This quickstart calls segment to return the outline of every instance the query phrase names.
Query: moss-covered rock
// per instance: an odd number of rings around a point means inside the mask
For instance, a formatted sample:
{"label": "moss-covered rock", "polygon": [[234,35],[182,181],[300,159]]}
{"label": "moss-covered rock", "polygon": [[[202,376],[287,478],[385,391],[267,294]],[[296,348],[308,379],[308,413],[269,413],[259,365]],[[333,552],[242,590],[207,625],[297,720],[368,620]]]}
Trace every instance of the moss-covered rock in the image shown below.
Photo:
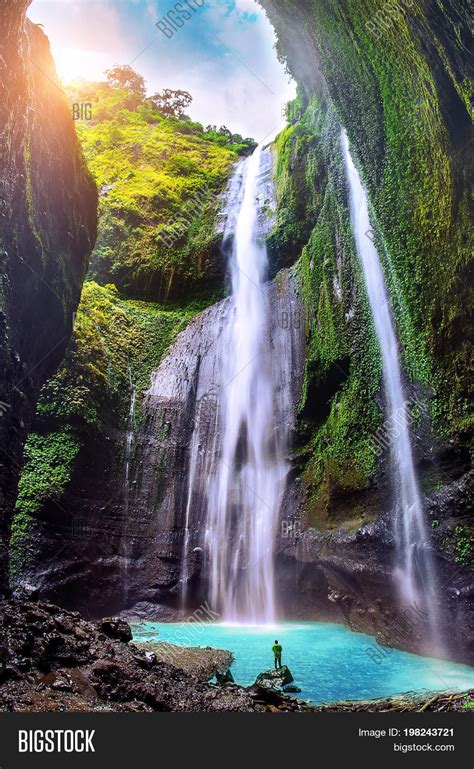
{"label": "moss-covered rock", "polygon": [[28,572],[32,554],[38,555],[37,524],[47,510],[54,510],[62,526],[71,536],[70,497],[78,495],[85,482],[81,471],[85,462],[98,465],[98,455],[107,451],[118,478],[123,473],[126,432],[139,428],[142,395],[149,386],[151,374],[157,367],[174,338],[201,308],[197,302],[181,307],[163,307],[155,303],[121,299],[114,285],[103,286],[91,281],[84,284],[81,301],[75,319],[74,333],[63,361],[55,375],[41,389],[33,430],[26,442],[24,461],[12,527],[12,542],[11,577],[15,583]]}
{"label": "moss-covered rock", "polygon": [[[355,251],[348,211],[346,182],[340,154],[340,127],[333,108],[324,96],[314,97],[308,102],[302,93],[288,111],[298,120],[281,133],[277,141],[278,159],[276,175],[277,195],[276,227],[269,240],[274,258],[280,264],[279,254],[299,257],[296,267],[306,310],[305,322],[308,336],[305,378],[299,413],[300,455],[304,468],[303,476],[308,490],[308,523],[321,528],[342,523],[335,513],[335,500],[368,488],[376,470],[376,458],[370,440],[382,418],[382,412],[374,400],[380,389],[381,364],[363,280]],[[358,507],[355,503],[353,511],[346,505],[345,513],[348,519],[361,517]]]}
{"label": "moss-covered rock", "polygon": [[307,98],[324,93],[330,98],[339,120],[346,129],[366,183],[379,229],[375,236],[383,257],[406,368],[411,378],[424,384],[433,393],[432,414],[436,429],[461,440],[470,425],[468,315],[472,299],[469,267],[472,250],[468,220],[469,179],[472,157],[468,50],[470,37],[468,4],[462,1],[414,0],[408,3],[382,5],[376,0],[307,0],[296,4],[287,0],[262,0],[279,37],[278,50],[301,85]]}
{"label": "moss-covered rock", "polygon": [[55,370],[62,358],[72,330],[73,314],[77,306],[88,257],[95,240],[97,194],[76,138],[69,106],[57,78],[47,39],[39,27],[25,19],[28,0],[13,0],[0,6],[0,24],[4,38],[0,67],[2,98],[0,106],[0,184],[1,188],[0,217],[0,442],[3,454],[0,463],[0,595],[6,586],[8,529],[15,499],[24,442],[31,424],[40,387]]}
{"label": "moss-covered rock", "polygon": [[92,256],[90,275],[101,283],[113,282],[128,296],[164,302],[188,298],[193,294],[207,295],[223,284],[226,266],[219,253],[219,239],[216,226],[222,192],[239,153],[249,149],[247,145],[233,143],[233,136],[209,130],[185,117],[164,116],[142,97],[139,103],[130,104],[130,91],[110,88],[107,83],[85,84],[71,92],[71,98],[90,101],[90,120],[78,121],[78,129],[88,164],[100,190],[100,222],[98,240]]}
{"label": "moss-covered rock", "polygon": [[380,385],[380,363],[349,226],[339,147],[340,124],[345,126],[366,182],[377,225],[372,233],[383,260],[407,375],[427,395],[433,430],[464,445],[470,428],[467,320],[470,305],[467,160],[472,146],[468,144],[470,119],[466,106],[466,17],[464,3],[443,4],[443,17],[438,3],[414,2],[394,19],[386,15],[383,25],[378,2],[353,0],[292,3],[281,0],[262,2],[277,31],[279,53],[300,83],[299,98],[289,108],[290,127],[279,136],[277,227],[270,241],[276,265],[299,257],[300,273],[312,323],[308,349],[307,386],[302,405],[303,425],[312,403],[329,399],[324,408],[317,407],[306,477],[324,508],[331,488],[362,488],[377,469],[369,440],[382,415],[374,400]]}

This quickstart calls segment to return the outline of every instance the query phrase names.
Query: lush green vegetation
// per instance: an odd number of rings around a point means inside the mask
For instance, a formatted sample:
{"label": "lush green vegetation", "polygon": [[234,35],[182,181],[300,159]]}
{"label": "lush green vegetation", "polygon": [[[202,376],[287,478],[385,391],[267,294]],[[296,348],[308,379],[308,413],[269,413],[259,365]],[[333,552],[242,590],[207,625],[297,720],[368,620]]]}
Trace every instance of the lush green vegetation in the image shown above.
{"label": "lush green vegetation", "polygon": [[[380,387],[380,359],[357,257],[355,253],[347,206],[347,194],[343,169],[338,150],[340,129],[333,110],[323,99],[314,97],[308,104],[301,94],[288,110],[293,122],[278,138],[277,191],[277,225],[269,240],[278,264],[286,252],[301,253],[297,268],[306,309],[309,338],[304,387],[299,420],[305,467],[304,477],[309,491],[308,507],[310,523],[320,528],[331,524],[331,501],[334,496],[367,488],[376,468],[376,457],[371,447],[371,436],[381,420],[381,412],[373,400]],[[358,518],[361,513],[355,503],[351,514]]]}
{"label": "lush green vegetation", "polygon": [[10,574],[13,579],[22,573],[27,566],[34,546],[31,529],[35,514],[42,505],[50,501],[59,502],[66,485],[70,480],[74,461],[80,448],[80,442],[72,429],[64,427],[43,435],[31,433],[28,438],[24,453],[24,463],[20,480],[10,544]]}
{"label": "lush green vegetation", "polygon": [[231,133],[225,126],[218,130],[214,126],[204,127],[188,118],[184,112],[191,102],[191,96],[185,92],[168,90],[146,98],[144,80],[128,67],[117,67],[107,73],[109,79],[101,83],[75,83],[69,95],[73,104],[88,105],[77,125],[88,166],[98,184],[100,199],[100,218],[98,239],[91,260],[90,274],[101,283],[113,282],[122,291],[135,297],[163,301],[187,298],[194,293],[207,294],[222,284],[225,267],[220,258],[216,225],[221,195],[232,167],[239,154],[248,153],[255,145],[254,141]]}
{"label": "lush green vegetation", "polygon": [[100,195],[100,217],[98,238],[75,321],[74,332],[60,369],[42,388],[34,428],[26,444],[24,465],[12,531],[11,575],[21,574],[27,566],[32,540],[29,531],[36,515],[48,504],[62,505],[83,453],[99,446],[102,435],[111,430],[119,435],[127,426],[132,390],[136,397],[134,416],[136,429],[141,418],[141,402],[152,375],[176,336],[195,314],[223,295],[225,266],[220,255],[216,222],[222,192],[238,156],[250,152],[256,143],[231,133],[226,127],[202,127],[184,114],[193,99],[186,92],[166,90],[147,98],[143,78],[128,67],[113,67],[104,83],[75,83],[68,94],[79,118],[77,127],[90,171],[96,180]]}
{"label": "lush green vegetation", "polygon": [[261,0],[275,26],[279,40],[278,51],[310,93],[329,92],[341,124],[345,126],[365,180],[380,230],[375,233],[385,267],[408,375],[429,389],[433,396],[431,407],[435,429],[462,440],[471,422],[469,344],[466,335],[473,292],[468,268],[472,255],[468,210],[470,183],[467,170],[472,164],[471,122],[466,57],[469,36],[467,3],[430,3],[429,18],[424,0],[415,0],[393,19],[385,8],[385,25],[374,30],[375,13],[384,11],[377,0],[307,0],[296,5],[289,0]]}
{"label": "lush green vegetation", "polygon": [[181,307],[163,307],[159,304],[120,298],[115,285],[101,286],[93,281],[85,282],[81,301],[76,318],[74,333],[64,360],[56,374],[43,388],[37,411],[39,418],[66,420],[71,423],[100,428],[114,406],[122,420],[128,412],[128,405],[132,384],[140,394],[148,386],[151,373],[177,334],[203,305],[197,302]]}

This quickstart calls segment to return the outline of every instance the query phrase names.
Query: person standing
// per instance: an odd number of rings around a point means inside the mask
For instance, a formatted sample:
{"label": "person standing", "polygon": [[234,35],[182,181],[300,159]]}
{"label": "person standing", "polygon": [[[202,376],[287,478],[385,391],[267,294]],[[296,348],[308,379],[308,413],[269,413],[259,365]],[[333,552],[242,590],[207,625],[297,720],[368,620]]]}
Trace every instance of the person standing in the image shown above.
{"label": "person standing", "polygon": [[278,640],[275,640],[272,650],[274,654],[274,659],[275,669],[283,667],[282,666],[281,658],[282,654],[283,648],[281,644],[279,644]]}

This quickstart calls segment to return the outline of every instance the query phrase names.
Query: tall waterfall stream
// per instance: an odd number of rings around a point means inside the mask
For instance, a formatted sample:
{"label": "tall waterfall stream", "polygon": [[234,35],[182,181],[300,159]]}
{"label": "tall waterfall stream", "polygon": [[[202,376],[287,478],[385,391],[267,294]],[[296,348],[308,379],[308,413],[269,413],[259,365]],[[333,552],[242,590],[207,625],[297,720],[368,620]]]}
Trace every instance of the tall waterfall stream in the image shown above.
{"label": "tall waterfall stream", "polygon": [[[263,147],[259,146],[251,157],[238,166],[231,183],[223,250],[228,254],[232,283],[232,305],[227,325],[222,332],[222,344],[218,347],[220,379],[212,396],[216,401],[215,417],[220,423],[220,430],[216,430],[215,463],[210,469],[207,484],[207,510],[204,547],[207,558],[211,604],[219,609],[223,619],[236,622],[269,623],[275,619],[276,613],[274,590],[273,549],[279,509],[288,470],[286,458],[287,444],[285,426],[279,423],[279,398],[290,398],[284,388],[275,389],[281,378],[272,376],[275,363],[289,369],[288,350],[271,351],[268,346],[270,305],[263,287],[267,272],[267,255],[264,238],[260,237],[257,204]],[[192,436],[187,519],[195,486],[200,423],[198,419]],[[183,590],[186,591],[189,520],[186,520]]]}
{"label": "tall waterfall stream", "polygon": [[394,573],[401,600],[406,605],[417,603],[422,606],[427,615],[432,636],[430,640],[433,650],[440,651],[439,624],[436,589],[437,581],[414,462],[407,415],[407,401],[404,395],[397,340],[382,266],[372,238],[367,195],[351,156],[347,135],[343,130],[342,143],[350,194],[351,217],[355,241],[363,272],[376,333],[381,350],[386,406],[385,420],[397,425],[390,446],[395,505],[393,521],[397,556]]}

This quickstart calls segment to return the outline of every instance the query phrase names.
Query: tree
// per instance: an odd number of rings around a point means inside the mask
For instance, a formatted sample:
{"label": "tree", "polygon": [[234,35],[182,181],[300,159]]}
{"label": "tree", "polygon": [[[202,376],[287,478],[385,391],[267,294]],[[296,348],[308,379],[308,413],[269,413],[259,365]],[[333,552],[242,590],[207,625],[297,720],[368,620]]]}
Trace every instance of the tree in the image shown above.
{"label": "tree", "polygon": [[109,86],[114,89],[126,89],[140,96],[140,101],[143,101],[146,93],[145,82],[144,78],[127,65],[116,65],[105,72]]}
{"label": "tree", "polygon": [[189,107],[192,102],[192,97],[188,92],[181,90],[164,89],[161,93],[157,93],[147,99],[158,112],[165,117],[175,117],[182,120],[185,116],[185,110]]}

